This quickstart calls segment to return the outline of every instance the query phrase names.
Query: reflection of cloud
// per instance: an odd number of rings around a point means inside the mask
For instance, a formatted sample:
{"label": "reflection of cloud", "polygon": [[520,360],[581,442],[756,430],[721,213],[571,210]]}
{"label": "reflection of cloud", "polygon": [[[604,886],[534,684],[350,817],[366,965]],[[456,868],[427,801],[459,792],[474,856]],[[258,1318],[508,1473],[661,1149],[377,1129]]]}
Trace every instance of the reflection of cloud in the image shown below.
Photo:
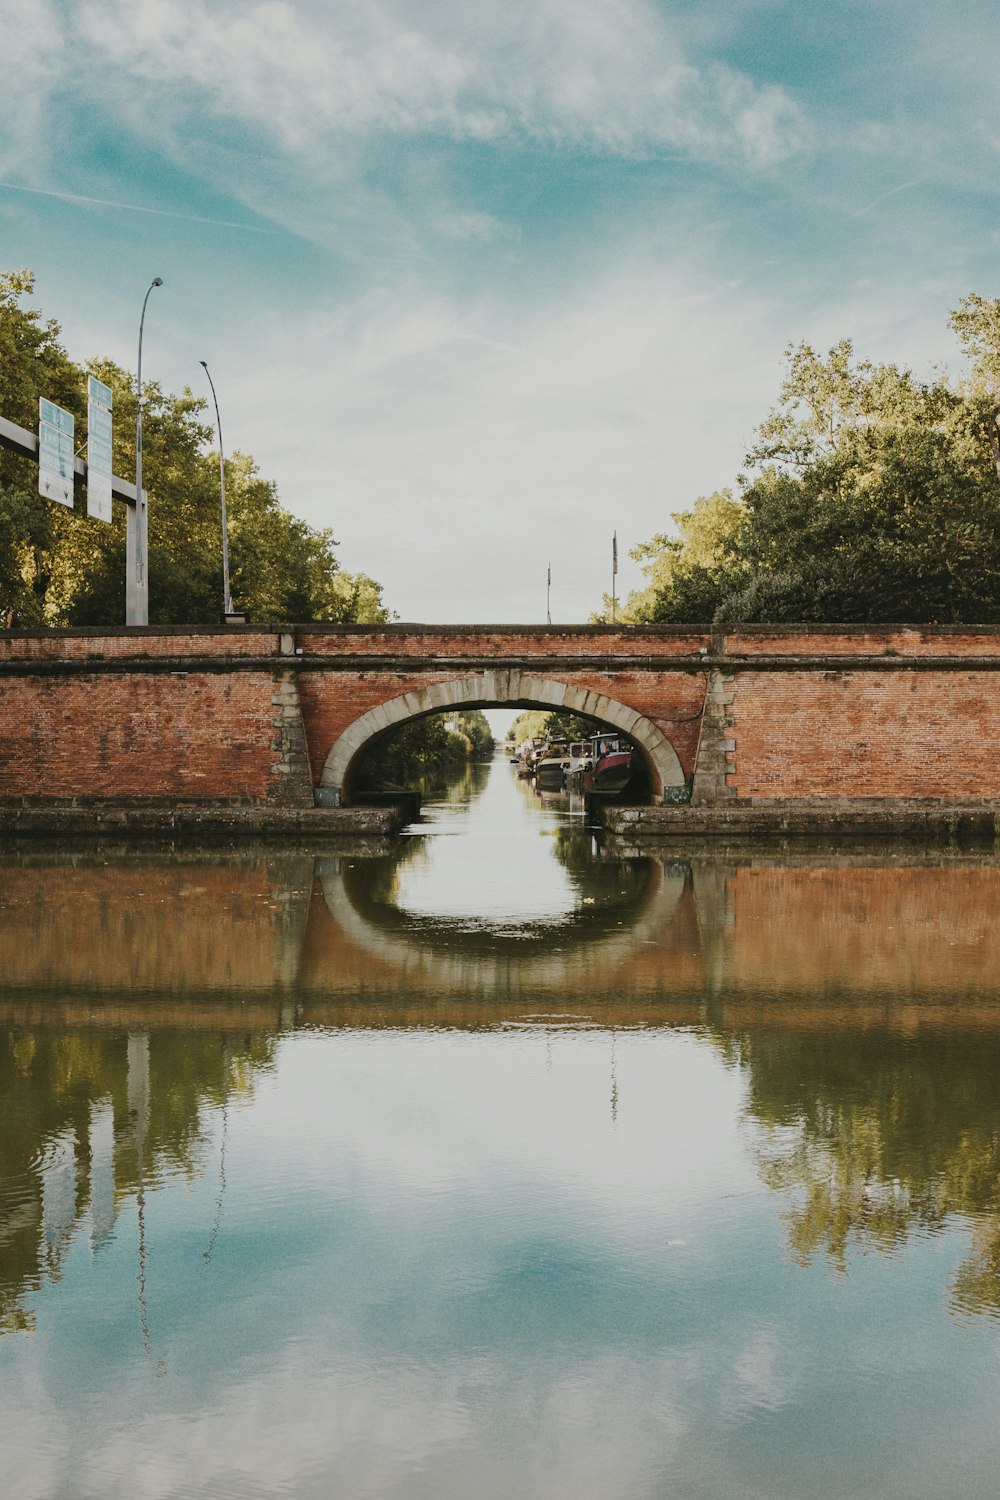
{"label": "reflection of cloud", "polygon": [[244,1500],[288,1494],[311,1500],[337,1495],[431,1500],[444,1495],[503,1500],[513,1494],[557,1496],[646,1494],[663,1467],[671,1464],[691,1424],[683,1402],[684,1359],[676,1354],[636,1359],[619,1352],[574,1359],[545,1355],[528,1370],[474,1352],[436,1367],[351,1367],[341,1356],[317,1368],[314,1349],[291,1344],[277,1352],[264,1376],[227,1385],[209,1409],[136,1415],[103,1443],[88,1432],[75,1436],[72,1479],[55,1455],[69,1453],[72,1435],[45,1391],[22,1429],[22,1451],[42,1454],[40,1463],[17,1462],[7,1475],[19,1500],[50,1500],[53,1495],[101,1494],[106,1500],[135,1496],[138,1475],[144,1500],[166,1500],[181,1494],[239,1495]]}
{"label": "reflection of cloud", "polygon": [[734,1354],[730,1376],[721,1393],[721,1407],[729,1418],[743,1417],[755,1410],[773,1411],[788,1403],[795,1395],[795,1385],[790,1368],[793,1358],[792,1352],[781,1340],[775,1328],[763,1327],[748,1332]]}

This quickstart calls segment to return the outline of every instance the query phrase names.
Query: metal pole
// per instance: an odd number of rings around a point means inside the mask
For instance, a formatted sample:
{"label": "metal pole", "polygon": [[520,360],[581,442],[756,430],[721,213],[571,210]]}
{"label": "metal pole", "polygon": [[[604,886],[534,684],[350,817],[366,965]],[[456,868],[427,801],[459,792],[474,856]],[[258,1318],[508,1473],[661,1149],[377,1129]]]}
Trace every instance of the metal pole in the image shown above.
{"label": "metal pole", "polygon": [[146,497],[142,487],[142,422],[144,401],[142,377],[142,348],[144,321],[147,303],[153,288],[162,286],[162,279],[154,276],[143,300],[139,332],[137,368],[136,465],[136,504],[132,537],[127,536],[127,548],[128,552],[126,618],[126,625],[148,625],[148,561]]}
{"label": "metal pole", "polygon": [[552,624],[550,603],[551,581],[551,564],[549,562],[547,576],[547,620],[548,626]]}
{"label": "metal pole", "polygon": [[616,583],[618,568],[617,534],[615,530],[613,537],[612,581],[612,623],[616,623]]}
{"label": "metal pole", "polygon": [[223,612],[226,617],[233,613],[233,604],[230,589],[228,537],[227,512],[226,508],[224,455],[220,412],[215,387],[207,364],[204,360],[200,362],[206,373],[212,392],[216,412],[219,449],[221,504],[223,573],[223,587],[224,593]]}

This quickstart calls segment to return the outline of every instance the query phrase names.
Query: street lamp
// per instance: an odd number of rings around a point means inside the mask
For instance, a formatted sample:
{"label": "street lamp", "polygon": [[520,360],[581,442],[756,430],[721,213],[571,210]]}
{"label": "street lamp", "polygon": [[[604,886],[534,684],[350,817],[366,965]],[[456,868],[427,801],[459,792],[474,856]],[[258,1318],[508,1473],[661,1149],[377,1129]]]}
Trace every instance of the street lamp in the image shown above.
{"label": "street lamp", "polygon": [[137,370],[136,463],[136,489],[134,557],[135,598],[127,601],[127,623],[143,625],[148,624],[148,603],[146,502],[142,486],[142,423],[144,400],[142,378],[142,346],[144,321],[147,303],[152,290],[163,285],[162,277],[154,277],[146,292],[142,306],[139,333]]}
{"label": "street lamp", "polygon": [[233,614],[233,604],[230,589],[227,514],[226,507],[224,455],[220,412],[214,384],[206,361],[199,361],[206,372],[212,392],[216,411],[219,449],[221,505],[224,608],[223,613],[225,618]]}

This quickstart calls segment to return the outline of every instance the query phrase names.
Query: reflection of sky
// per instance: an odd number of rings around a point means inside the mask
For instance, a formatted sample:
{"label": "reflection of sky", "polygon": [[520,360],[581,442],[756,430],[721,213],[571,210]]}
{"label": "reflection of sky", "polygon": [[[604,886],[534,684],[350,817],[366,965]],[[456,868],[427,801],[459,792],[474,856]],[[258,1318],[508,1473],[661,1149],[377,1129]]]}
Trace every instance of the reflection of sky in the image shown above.
{"label": "reflection of sky", "polygon": [[696,1034],[574,1032],[350,1033],[288,1037],[254,1101],[230,1110],[226,1198],[211,1262],[204,1259],[214,1213],[219,1120],[199,1181],[176,1179],[146,1200],[151,1357],[143,1357],[136,1306],[135,1235],[126,1210],[113,1241],[93,1259],[82,1226],[60,1284],[37,1293],[38,1334],[0,1342],[4,1416],[0,1462],[16,1500],[181,1496],[430,1497],[692,1497],[952,1497],[988,1494],[996,1461],[997,1333],[987,1322],[968,1328],[945,1314],[942,1292],[963,1248],[959,1234],[914,1240],[898,1258],[858,1257],[841,1280],[822,1261],[803,1271],[783,1258],[781,1227],[747,1153],[743,1080]]}
{"label": "reflection of sky", "polygon": [[556,855],[552,836],[568,815],[540,808],[540,799],[527,786],[518,784],[514,768],[497,759],[483,791],[470,806],[453,804],[429,805],[423,810],[430,827],[421,856],[400,866],[395,903],[399,909],[420,916],[475,919],[476,923],[554,922],[574,910],[578,899],[567,871]]}

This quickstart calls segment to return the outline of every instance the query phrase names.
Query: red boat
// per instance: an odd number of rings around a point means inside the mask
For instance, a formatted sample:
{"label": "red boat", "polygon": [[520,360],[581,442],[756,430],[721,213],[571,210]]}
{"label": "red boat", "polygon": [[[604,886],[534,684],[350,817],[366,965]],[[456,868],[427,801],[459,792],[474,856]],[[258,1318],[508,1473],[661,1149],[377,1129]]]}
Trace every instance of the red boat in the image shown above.
{"label": "red boat", "polygon": [[632,761],[632,745],[620,736],[605,733],[591,738],[593,768],[583,774],[583,791],[617,792],[623,790],[629,780]]}

